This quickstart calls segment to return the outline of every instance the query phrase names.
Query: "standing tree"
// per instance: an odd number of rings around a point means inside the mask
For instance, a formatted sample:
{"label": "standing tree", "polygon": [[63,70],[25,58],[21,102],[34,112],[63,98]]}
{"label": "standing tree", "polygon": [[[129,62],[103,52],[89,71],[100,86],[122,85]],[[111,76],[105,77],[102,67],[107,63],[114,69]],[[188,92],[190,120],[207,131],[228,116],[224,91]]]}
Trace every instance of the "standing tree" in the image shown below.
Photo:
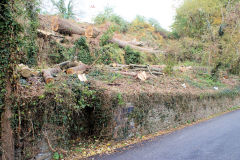
{"label": "standing tree", "polygon": [[51,0],[52,4],[56,7],[58,11],[61,15],[63,18],[68,19],[73,18],[73,19],[75,18],[75,14],[73,12],[73,5],[72,0],[69,0],[69,1],[66,6],[65,1],[66,0],[62,0],[54,1],[56,0]]}

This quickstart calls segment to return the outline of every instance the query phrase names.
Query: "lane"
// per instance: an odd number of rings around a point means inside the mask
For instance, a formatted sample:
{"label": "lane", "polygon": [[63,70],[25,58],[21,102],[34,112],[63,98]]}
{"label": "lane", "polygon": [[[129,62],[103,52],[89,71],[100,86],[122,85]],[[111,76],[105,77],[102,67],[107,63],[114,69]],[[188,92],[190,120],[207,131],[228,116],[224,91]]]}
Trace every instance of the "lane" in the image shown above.
{"label": "lane", "polygon": [[144,144],[138,144],[127,150],[110,155],[106,155],[95,157],[95,159],[100,160],[240,160],[240,110],[235,111],[199,124],[179,130],[175,132],[155,138],[153,141],[142,143]]}

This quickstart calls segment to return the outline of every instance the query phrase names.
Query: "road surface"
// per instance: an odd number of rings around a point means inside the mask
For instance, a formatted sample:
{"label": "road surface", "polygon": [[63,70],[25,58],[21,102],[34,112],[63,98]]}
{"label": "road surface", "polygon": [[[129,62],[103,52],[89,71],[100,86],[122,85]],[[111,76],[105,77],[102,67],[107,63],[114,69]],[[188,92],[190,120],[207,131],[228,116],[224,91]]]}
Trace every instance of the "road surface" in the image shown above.
{"label": "road surface", "polygon": [[232,112],[198,124],[193,126],[187,127],[169,134],[157,137],[151,141],[145,142],[138,144],[134,145],[128,149],[124,150],[122,149],[118,152],[114,154],[110,155],[104,155],[93,158],[96,160],[240,160],[240,110],[236,111]]}

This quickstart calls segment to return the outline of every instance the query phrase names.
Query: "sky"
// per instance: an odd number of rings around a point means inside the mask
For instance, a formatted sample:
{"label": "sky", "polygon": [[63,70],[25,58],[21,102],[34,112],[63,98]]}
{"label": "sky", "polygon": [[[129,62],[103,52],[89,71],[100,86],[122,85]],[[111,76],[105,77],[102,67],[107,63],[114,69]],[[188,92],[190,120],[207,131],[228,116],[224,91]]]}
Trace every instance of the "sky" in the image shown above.
{"label": "sky", "polygon": [[[74,7],[74,11],[77,15],[79,21],[92,22],[92,21],[97,14],[103,12],[104,8],[108,6],[109,7],[113,8],[114,12],[119,15],[125,19],[129,21],[131,21],[138,15],[144,16],[146,18],[153,18],[157,20],[164,29],[170,30],[171,25],[174,21],[174,17],[176,13],[176,8],[181,4],[183,0],[73,0]],[[57,12],[55,8],[52,5],[50,0],[42,0],[42,7],[43,11],[52,14]],[[67,4],[68,0],[66,0]]]}

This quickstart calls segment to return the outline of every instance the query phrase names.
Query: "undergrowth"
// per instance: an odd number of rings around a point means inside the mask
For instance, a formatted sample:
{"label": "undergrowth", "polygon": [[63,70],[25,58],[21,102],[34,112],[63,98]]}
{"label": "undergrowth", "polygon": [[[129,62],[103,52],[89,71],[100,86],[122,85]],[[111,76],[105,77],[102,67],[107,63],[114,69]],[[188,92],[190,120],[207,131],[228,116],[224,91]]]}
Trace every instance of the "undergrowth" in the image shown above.
{"label": "undergrowth", "polygon": [[[28,133],[30,128],[31,134],[30,134],[24,138],[27,142],[31,137],[40,138],[37,136],[43,132],[47,132],[53,147],[61,146],[61,148],[66,148],[70,145],[70,140],[74,140],[80,137],[84,138],[89,138],[93,136],[101,136],[102,128],[98,126],[104,126],[108,123],[110,114],[103,108],[102,103],[103,102],[102,95],[102,91],[92,87],[91,83],[84,83],[79,80],[76,75],[74,75],[69,77],[63,76],[61,80],[54,83],[47,84],[45,88],[45,92],[41,95],[37,97],[32,97],[31,99],[27,99],[19,97],[17,101],[17,105],[13,109],[14,113],[18,114],[18,106],[22,110],[19,116],[21,117],[21,127],[23,135]],[[18,115],[13,120],[13,127],[18,129],[19,121]],[[27,146],[24,151],[28,150]],[[29,155],[30,157],[34,155]],[[51,140],[56,139],[53,141]]]}

